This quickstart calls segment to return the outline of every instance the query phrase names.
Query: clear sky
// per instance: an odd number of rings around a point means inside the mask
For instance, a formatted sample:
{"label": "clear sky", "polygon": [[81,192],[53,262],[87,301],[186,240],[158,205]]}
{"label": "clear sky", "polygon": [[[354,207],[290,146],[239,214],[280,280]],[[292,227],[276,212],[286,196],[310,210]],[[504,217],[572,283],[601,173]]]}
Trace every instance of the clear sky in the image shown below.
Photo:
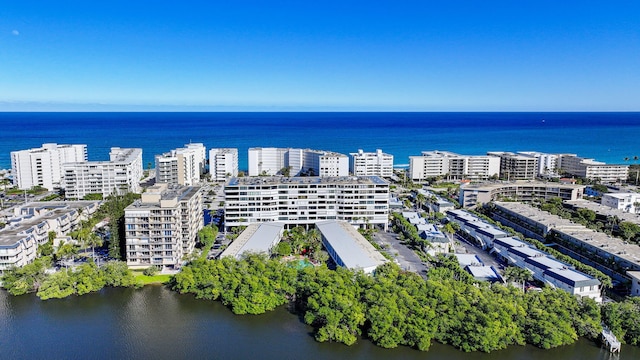
{"label": "clear sky", "polygon": [[452,1],[351,1],[347,0],[179,1],[112,0],[106,1],[57,1],[3,0],[0,6],[0,111],[59,110],[278,110],[469,111],[640,111],[640,1],[545,1]]}

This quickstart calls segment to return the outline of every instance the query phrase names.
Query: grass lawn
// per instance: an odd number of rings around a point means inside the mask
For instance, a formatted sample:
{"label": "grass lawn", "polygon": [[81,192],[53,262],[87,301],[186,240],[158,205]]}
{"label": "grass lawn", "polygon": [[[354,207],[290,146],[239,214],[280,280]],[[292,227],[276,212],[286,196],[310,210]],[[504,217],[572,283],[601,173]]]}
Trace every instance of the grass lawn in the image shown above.
{"label": "grass lawn", "polygon": [[147,276],[142,273],[142,271],[133,271],[133,273],[136,279],[140,280],[143,284],[143,285],[154,284],[163,284],[168,283],[172,276],[173,275],[161,275]]}

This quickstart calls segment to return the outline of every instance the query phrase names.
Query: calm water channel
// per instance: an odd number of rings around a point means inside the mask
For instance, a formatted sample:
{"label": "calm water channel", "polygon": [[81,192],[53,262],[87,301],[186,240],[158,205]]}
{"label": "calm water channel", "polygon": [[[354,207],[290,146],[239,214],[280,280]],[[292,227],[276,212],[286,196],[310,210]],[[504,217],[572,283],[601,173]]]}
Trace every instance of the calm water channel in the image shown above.
{"label": "calm water channel", "polygon": [[513,347],[489,354],[460,352],[448,346],[433,344],[429,352],[421,352],[409,348],[381,349],[363,339],[353,346],[315,342],[311,334],[311,329],[283,308],[260,316],[236,316],[218,302],[197,300],[190,296],[180,295],[158,286],[148,286],[140,290],[122,289],[106,289],[99,293],[60,300],[41,301],[33,295],[13,297],[0,290],[0,359],[256,359],[445,359],[449,360],[500,359],[640,359],[640,348],[623,346],[621,356],[611,356],[591,342],[581,340],[574,345],[546,351],[531,347]]}

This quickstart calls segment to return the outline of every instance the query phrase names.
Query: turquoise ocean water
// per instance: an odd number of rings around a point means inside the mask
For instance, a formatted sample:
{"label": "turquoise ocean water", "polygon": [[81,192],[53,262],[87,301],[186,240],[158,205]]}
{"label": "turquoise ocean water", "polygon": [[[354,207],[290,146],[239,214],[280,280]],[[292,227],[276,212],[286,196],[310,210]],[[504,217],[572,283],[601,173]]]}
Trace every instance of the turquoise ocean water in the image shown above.
{"label": "turquoise ocean water", "polygon": [[373,151],[378,148],[395,156],[396,166],[408,164],[410,155],[417,155],[426,150],[445,150],[466,154],[477,155],[492,151],[538,151],[558,153],[572,153],[610,163],[633,163],[633,156],[640,156],[640,113],[0,113],[0,168],[10,168],[10,151],[37,147],[46,142],[88,144],[89,160],[107,160],[110,146],[143,148],[144,163],[152,162],[155,155],[192,142],[202,142],[208,147],[235,147],[239,149],[240,169],[247,169],[247,148],[252,147],[298,147],[329,150],[345,153],[354,152],[358,150]]}

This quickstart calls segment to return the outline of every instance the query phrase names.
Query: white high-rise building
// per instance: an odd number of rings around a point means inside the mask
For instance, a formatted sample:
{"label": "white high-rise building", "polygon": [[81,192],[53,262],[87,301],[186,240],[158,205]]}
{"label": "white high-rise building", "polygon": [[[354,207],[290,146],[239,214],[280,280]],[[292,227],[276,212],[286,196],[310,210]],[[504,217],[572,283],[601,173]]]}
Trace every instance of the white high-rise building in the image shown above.
{"label": "white high-rise building", "polygon": [[481,155],[477,156],[473,155],[461,155],[453,152],[437,151],[424,151],[421,156],[410,156],[410,163],[409,172],[410,178],[414,181],[422,181],[431,177],[445,177],[458,180],[465,178],[475,180],[487,179],[493,176],[499,175],[500,169],[500,159],[495,157]]}
{"label": "white high-rise building", "polygon": [[206,148],[203,143],[188,143],[190,144],[185,144],[185,148],[194,151],[195,155],[195,160],[199,173],[200,174],[204,174],[206,165],[206,157],[207,153]]}
{"label": "white high-rise building", "polygon": [[265,148],[258,147],[256,148],[248,148],[248,176],[270,175],[268,176],[276,175],[279,171],[285,167],[285,156],[290,149],[284,148]]}
{"label": "white high-rise building", "polygon": [[45,188],[51,190],[60,186],[62,175],[62,166],[64,163],[77,162],[87,162],[87,149],[86,145],[60,145],[53,143],[43,144],[41,148],[36,148],[25,150],[11,152],[12,172],[14,179],[14,184],[20,189],[29,189],[35,186],[40,186]]}
{"label": "white high-rise building", "polygon": [[141,188],[139,183],[143,176],[142,155],[142,149],[138,148],[124,148],[112,147],[109,155],[110,161],[95,161],[72,163],[67,163],[63,165],[63,176],[62,185],[65,191],[65,196],[70,199],[82,199],[85,195],[97,193],[102,194],[104,198],[114,192],[121,193],[126,192],[141,193]]}
{"label": "white high-rise building", "polygon": [[283,148],[250,148],[248,154],[249,176],[273,176],[288,168],[289,175],[294,176],[304,174],[310,176],[347,176],[349,172],[349,160],[347,156],[343,154],[327,151],[307,149]]}
{"label": "white high-rise building", "polygon": [[542,177],[553,175],[557,175],[559,160],[560,155],[556,154],[550,154],[532,151],[522,151],[517,153],[519,154],[532,157],[537,159],[538,167],[538,175]]}
{"label": "white high-rise building", "polygon": [[227,180],[228,178],[238,176],[238,148],[214,148],[209,150],[209,169],[212,181],[222,182]]}
{"label": "white high-rise building", "polygon": [[196,186],[184,186],[162,183],[149,188],[141,197],[125,209],[126,262],[130,268],[144,268],[154,265],[172,268],[178,268],[185,261],[183,257],[193,252],[198,236],[198,232],[204,225],[201,188]]}
{"label": "white high-rise building", "polygon": [[350,172],[355,176],[370,176],[391,177],[393,174],[393,155],[383,153],[381,149],[377,149],[376,152],[365,152],[360,148],[357,153],[350,153]]}
{"label": "white high-rise building", "polygon": [[200,176],[204,170],[205,157],[202,152],[207,150],[202,144],[188,144],[183,148],[174,149],[169,152],[155,157],[156,179],[156,183],[167,183],[183,185],[194,185],[200,181]]}

